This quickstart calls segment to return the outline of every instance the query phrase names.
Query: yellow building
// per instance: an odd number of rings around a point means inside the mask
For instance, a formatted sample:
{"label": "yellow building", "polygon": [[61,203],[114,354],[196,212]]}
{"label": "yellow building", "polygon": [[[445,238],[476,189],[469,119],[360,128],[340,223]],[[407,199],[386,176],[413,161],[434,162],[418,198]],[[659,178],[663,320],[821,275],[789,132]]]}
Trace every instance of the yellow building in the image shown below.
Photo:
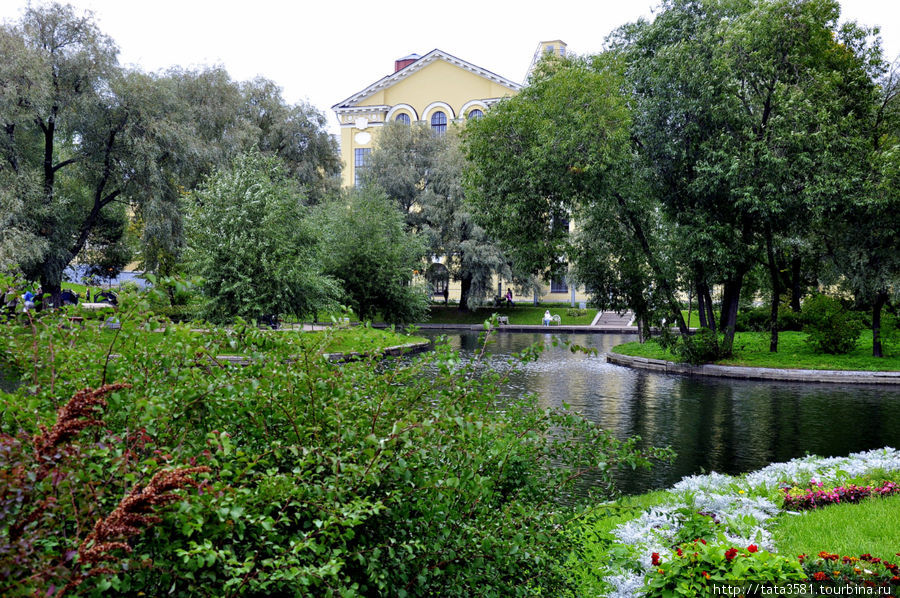
{"label": "yellow building", "polygon": [[513,95],[521,89],[521,85],[435,48],[422,57],[414,54],[395,61],[394,72],[333,106],[341,127],[340,147],[342,160],[344,165],[342,179],[344,186],[352,186],[358,183],[358,173],[371,149],[378,128],[391,121],[424,122],[440,134],[452,122],[478,117],[501,98]]}
{"label": "yellow building", "polygon": [[[369,154],[372,150],[379,128],[392,121],[411,123],[421,122],[431,127],[436,134],[442,134],[452,122],[462,123],[471,118],[478,118],[500,99],[514,95],[522,88],[520,84],[436,48],[423,56],[412,54],[395,61],[393,72],[333,106],[341,128],[340,146],[343,165],[342,183],[346,188],[358,185]],[[585,301],[585,297],[561,281],[556,281],[534,297],[515,297],[515,301],[536,300],[567,302]],[[539,43],[527,72],[526,78],[543,55],[550,52],[565,57],[567,45],[558,39]],[[458,297],[458,291],[450,284],[450,297]],[[498,296],[506,292],[503,286],[498,283]]]}

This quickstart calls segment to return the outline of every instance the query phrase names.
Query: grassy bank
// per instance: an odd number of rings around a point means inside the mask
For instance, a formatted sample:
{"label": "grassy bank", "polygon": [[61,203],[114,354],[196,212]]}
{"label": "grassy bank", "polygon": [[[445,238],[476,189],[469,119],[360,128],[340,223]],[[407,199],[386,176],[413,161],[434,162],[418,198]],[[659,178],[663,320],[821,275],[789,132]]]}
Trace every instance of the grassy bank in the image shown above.
{"label": "grassy bank", "polygon": [[[552,315],[560,315],[560,325],[576,325],[583,326],[590,325],[597,313],[597,309],[576,310],[564,305],[538,305],[518,305],[511,307],[483,308],[472,311],[463,312],[459,311],[457,306],[440,306],[436,305],[431,307],[429,315],[428,323],[439,324],[457,324],[466,325],[481,324],[495,313],[508,318],[510,324],[519,325],[540,325],[545,311],[549,310]],[[582,312],[581,316],[576,314]]]}
{"label": "grassy bank", "polygon": [[[769,334],[764,332],[738,332],[735,336],[733,357],[715,362],[720,365],[798,369],[818,369],[880,371],[900,371],[900,349],[893,347],[886,347],[886,357],[876,358],[871,355],[872,331],[864,331],[861,335],[856,347],[851,353],[843,355],[834,355],[815,353],[807,343],[805,333],[785,331],[779,334],[779,352],[769,353]],[[620,354],[672,361],[679,361],[678,357],[652,340],[642,344],[636,342],[628,343],[614,347],[613,351]]]}

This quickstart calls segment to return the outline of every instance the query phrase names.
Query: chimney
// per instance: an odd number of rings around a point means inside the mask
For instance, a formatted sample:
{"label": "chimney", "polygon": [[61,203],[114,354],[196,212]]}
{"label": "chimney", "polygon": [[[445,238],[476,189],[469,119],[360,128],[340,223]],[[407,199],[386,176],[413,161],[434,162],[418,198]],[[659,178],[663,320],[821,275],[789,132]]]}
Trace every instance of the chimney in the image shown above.
{"label": "chimney", "polygon": [[422,58],[417,54],[411,54],[395,61],[395,68],[394,73],[402,69],[411,64],[420,58]]}

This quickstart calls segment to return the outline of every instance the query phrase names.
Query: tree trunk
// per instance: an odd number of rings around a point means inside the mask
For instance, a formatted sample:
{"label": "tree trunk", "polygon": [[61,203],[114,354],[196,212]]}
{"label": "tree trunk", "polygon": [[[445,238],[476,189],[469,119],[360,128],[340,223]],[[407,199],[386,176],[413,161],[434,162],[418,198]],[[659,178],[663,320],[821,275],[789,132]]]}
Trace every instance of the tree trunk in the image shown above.
{"label": "tree trunk", "polygon": [[687,317],[686,322],[690,329],[690,324],[692,312],[693,304],[693,285],[689,285],[688,289],[689,295],[689,304]]}
{"label": "tree trunk", "polygon": [[714,307],[711,296],[710,289],[707,283],[703,282],[698,284],[698,305],[701,300],[703,306],[699,308],[701,315],[701,325],[708,328],[714,332],[717,332],[716,316],[715,318]]}
{"label": "tree trunk", "polygon": [[720,321],[720,325],[724,335],[724,339],[721,348],[721,352],[722,356],[728,356],[732,354],[735,331],[736,319],[738,311],[741,290],[744,272],[739,272],[732,278],[726,280],[723,286],[723,292]]}
{"label": "tree trunk", "polygon": [[888,296],[886,292],[879,292],[876,296],[874,303],[873,301],[872,322],[873,344],[873,357],[883,357],[883,349],[881,339],[881,321],[882,309],[886,303]]}
{"label": "tree trunk", "polygon": [[791,294],[790,307],[795,313],[799,313],[801,310],[801,297],[802,293],[801,276],[801,257],[796,253],[792,256],[791,263]]}
{"label": "tree trunk", "polygon": [[684,338],[690,334],[680,307],[680,303],[676,299],[668,280],[663,274],[662,270],[650,245],[639,219],[627,204],[624,197],[617,193],[613,193],[631,227],[634,234],[638,241],[657,282],[663,292],[670,309],[677,323],[680,333]]}
{"label": "tree trunk", "polygon": [[468,300],[472,283],[472,276],[464,276],[460,279],[461,285],[461,291],[458,311],[463,312],[469,312]]}
{"label": "tree trunk", "polygon": [[705,295],[702,290],[702,283],[697,283],[698,316],[699,316],[700,326],[703,328],[709,328],[707,318],[705,299]]}
{"label": "tree trunk", "polygon": [[766,228],[766,246],[772,294],[770,309],[770,352],[777,353],[778,347],[778,312],[781,290],[780,270],[779,269],[774,249],[774,241],[771,229],[768,225]]}

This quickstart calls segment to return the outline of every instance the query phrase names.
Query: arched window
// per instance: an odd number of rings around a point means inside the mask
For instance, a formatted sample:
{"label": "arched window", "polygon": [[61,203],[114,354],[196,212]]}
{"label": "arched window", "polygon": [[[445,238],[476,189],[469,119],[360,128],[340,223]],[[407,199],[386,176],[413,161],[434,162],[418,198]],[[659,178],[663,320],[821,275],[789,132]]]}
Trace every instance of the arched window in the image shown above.
{"label": "arched window", "polygon": [[396,122],[399,122],[408,125],[410,125],[411,121],[409,115],[405,113],[399,113],[395,119]]}
{"label": "arched window", "polygon": [[441,111],[437,111],[432,114],[431,121],[431,125],[433,133],[439,136],[443,135],[446,131],[447,122],[447,118],[445,113]]}
{"label": "arched window", "polygon": [[484,114],[482,110],[478,109],[472,109],[467,115],[467,119],[477,119],[482,118]]}

